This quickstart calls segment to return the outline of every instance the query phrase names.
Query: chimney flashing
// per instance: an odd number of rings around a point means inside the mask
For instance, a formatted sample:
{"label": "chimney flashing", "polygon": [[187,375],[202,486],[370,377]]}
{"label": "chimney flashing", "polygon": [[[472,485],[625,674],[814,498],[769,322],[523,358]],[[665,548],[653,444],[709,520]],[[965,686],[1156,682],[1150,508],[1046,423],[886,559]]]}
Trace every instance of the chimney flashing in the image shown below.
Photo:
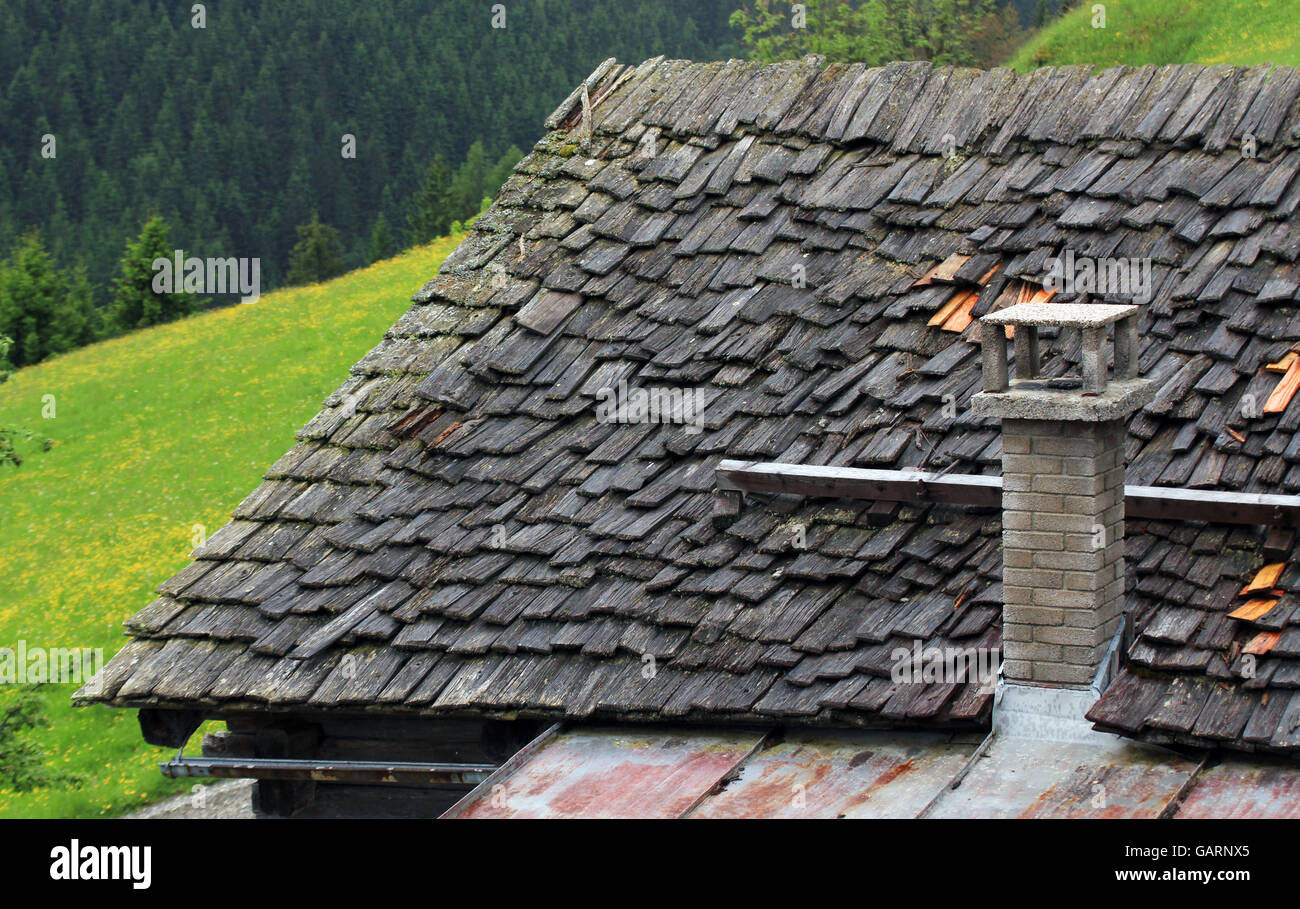
{"label": "chimney flashing", "polygon": [[1044,741],[1058,741],[1082,743],[1120,742],[1119,737],[1109,733],[1098,732],[1084,716],[1118,674],[1120,650],[1124,636],[1124,621],[1123,617],[1090,685],[1085,689],[1050,687],[1022,682],[1018,683],[999,678],[995,695],[992,721],[995,734],[1004,737],[1014,737]]}

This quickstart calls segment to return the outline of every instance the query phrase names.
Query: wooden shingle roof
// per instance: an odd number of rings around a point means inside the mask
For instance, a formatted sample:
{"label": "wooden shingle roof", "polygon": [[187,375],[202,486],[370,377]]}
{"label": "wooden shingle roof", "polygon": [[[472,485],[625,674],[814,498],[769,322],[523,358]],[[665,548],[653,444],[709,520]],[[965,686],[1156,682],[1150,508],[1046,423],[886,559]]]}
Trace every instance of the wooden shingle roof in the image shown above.
{"label": "wooden shingle roof", "polygon": [[[1300,489],[1300,403],[1268,407],[1299,337],[1300,71],[1264,67],[1060,68],[1020,75],[899,63],[880,68],[806,61],[767,65],[650,60],[636,68],[606,63],[547,121],[550,129],[411,308],[361,362],[226,525],[127,627],[132,639],[84,698],[125,706],[252,706],[554,716],[958,726],[987,724],[992,694],[972,684],[891,682],[895,648],[998,646],[1001,562],[997,511],[820,500],[746,501],[738,517],[714,520],[713,469],[721,458],[998,473],[999,427],[969,412],[981,380],[972,319],[1012,302],[1041,298],[1045,261],[1068,248],[1078,256],[1150,258],[1153,299],[1143,310],[1140,368],[1163,388],[1129,426],[1129,483],[1293,494]],[[1094,719],[1125,733],[1284,751],[1300,749],[1300,551],[1290,530],[1129,521],[1128,558],[1136,631],[1128,670],[1094,709]],[[598,422],[595,396],[623,381],[632,388],[704,389],[704,428]],[[1231,617],[1258,568],[1285,562],[1270,609],[1251,618]],[[1045,373],[1058,376],[1079,356],[1067,338],[1045,338]]]}

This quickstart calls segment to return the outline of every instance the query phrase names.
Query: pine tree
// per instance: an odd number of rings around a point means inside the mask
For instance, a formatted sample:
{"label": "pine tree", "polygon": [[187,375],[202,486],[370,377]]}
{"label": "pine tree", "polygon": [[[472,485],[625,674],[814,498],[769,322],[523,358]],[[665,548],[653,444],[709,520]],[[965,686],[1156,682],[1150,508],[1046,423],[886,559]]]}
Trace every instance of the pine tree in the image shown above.
{"label": "pine tree", "polygon": [[7,359],[16,367],[34,364],[53,354],[65,351],[71,347],[62,334],[63,328],[58,322],[63,315],[67,288],[66,278],[55,266],[44,246],[37,231],[32,230],[19,239],[9,260],[0,272],[0,334],[12,339],[14,343]]}
{"label": "pine tree", "polygon": [[[112,297],[123,246],[155,210],[168,218],[175,245],[217,255],[256,254],[262,258],[262,289],[270,290],[283,275],[298,225],[307,222],[315,205],[321,220],[340,229],[347,264],[366,260],[376,215],[383,210],[396,249],[402,246],[433,156],[441,153],[444,169],[412,230],[418,243],[445,234],[452,220],[471,218],[484,194],[494,194],[508,174],[493,164],[499,150],[534,141],[542,118],[605,56],[639,60],[660,52],[675,58],[724,59],[742,50],[728,23],[728,11],[749,1],[702,4],[695,0],[592,0],[578,5],[531,0],[512,14],[510,29],[484,36],[482,17],[459,15],[460,0],[400,0],[370,5],[311,0],[307,17],[297,4],[231,2],[226,15],[207,14],[207,40],[196,46],[188,4],[159,4],[150,0],[92,0],[73,15],[40,0],[0,3],[0,125],[22,124],[21,137],[0,146],[0,258],[29,227],[38,227],[51,255],[61,266],[83,260],[101,307]],[[340,161],[341,134],[356,134],[360,161]],[[462,175],[460,206],[448,206],[444,195],[456,174]],[[473,68],[445,65],[468,47],[476,54]],[[57,160],[41,157],[42,136],[57,136]],[[476,165],[473,139],[493,155]],[[922,6],[954,0],[909,0]],[[832,0],[859,7],[865,0]]]}
{"label": "pine tree", "polygon": [[[39,436],[24,426],[0,425],[0,467],[7,465],[20,466],[23,458],[15,443],[19,440],[39,442],[47,450],[51,447],[52,441]],[[13,345],[12,339],[0,334],[0,386],[8,380],[12,365],[8,359],[8,354]]]}
{"label": "pine tree", "polygon": [[1033,13],[1031,21],[1031,27],[1035,29],[1040,29],[1045,26],[1049,18],[1049,14],[1047,6],[1047,0],[1038,0]]}
{"label": "pine tree", "polygon": [[518,147],[511,145],[492,168],[488,171],[484,179],[484,190],[494,197],[512,173],[515,166],[523,157],[523,153]]}
{"label": "pine tree", "polygon": [[486,156],[482,142],[476,140],[470,147],[465,160],[457,171],[449,192],[451,209],[454,217],[462,220],[472,218],[478,211],[484,192],[484,181],[487,171]]}
{"label": "pine tree", "polygon": [[409,218],[411,245],[421,245],[446,234],[453,216],[450,210],[450,171],[441,155],[436,155],[428,166],[423,184],[416,198],[414,208]]}
{"label": "pine tree", "polygon": [[291,252],[286,283],[292,285],[315,283],[329,279],[343,272],[342,254],[343,250],[339,232],[331,226],[321,223],[314,211],[311,221],[297,228],[298,241]]}
{"label": "pine tree", "polygon": [[59,321],[65,326],[62,331],[69,349],[80,347],[102,339],[105,335],[104,313],[94,305],[95,288],[90,280],[88,271],[84,263],[79,263],[70,272],[68,278],[68,290],[63,308],[64,315]]}
{"label": "pine tree", "polygon": [[170,228],[159,214],[148,219],[136,240],[129,242],[119,264],[119,275],[114,284],[114,291],[107,315],[107,328],[112,333],[125,332],[174,320],[194,311],[200,303],[193,296],[182,292],[183,274],[173,274],[170,292],[162,281],[155,291],[155,278],[161,276],[152,265],[158,259],[174,260],[175,251],[169,238]]}
{"label": "pine tree", "polygon": [[385,217],[381,211],[376,220],[371,235],[368,256],[368,261],[372,263],[389,257],[393,251],[393,242],[387,226]]}
{"label": "pine tree", "polygon": [[815,52],[833,61],[851,61],[877,65],[894,60],[926,59],[937,64],[976,65],[987,62],[971,37],[987,14],[998,12],[996,0],[870,0],[855,5],[838,0],[805,0],[806,20],[817,27],[791,29],[787,12],[760,1],[737,10],[731,16],[731,25],[741,32],[751,59],[763,63],[798,58]]}

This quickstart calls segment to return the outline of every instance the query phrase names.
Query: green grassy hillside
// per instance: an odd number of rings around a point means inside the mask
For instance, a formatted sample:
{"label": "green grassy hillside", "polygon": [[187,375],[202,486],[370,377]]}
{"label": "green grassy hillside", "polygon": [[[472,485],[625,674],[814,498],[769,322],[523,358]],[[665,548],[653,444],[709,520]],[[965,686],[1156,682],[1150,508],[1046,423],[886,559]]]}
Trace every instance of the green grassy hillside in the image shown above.
{"label": "green grassy hillside", "polygon": [[[55,441],[50,451],[30,453],[21,468],[0,468],[0,647],[103,647],[107,658],[124,644],[122,621],[150,600],[155,586],[186,564],[196,524],[213,533],[274,461],[292,445],[294,433],[408,306],[409,295],[432,275],[460,238],[454,236],[322,284],[270,293],[254,304],[238,305],[88,347],[19,372],[0,388],[0,425],[24,425]],[[15,793],[0,779],[0,816],[41,817],[115,815],[190,784],[163,780],[155,766],[169,751],[143,744],[133,711],[70,707],[73,685],[41,685],[52,725],[36,735],[51,774],[77,776],[82,781]],[[54,417],[41,416],[53,395]]]}
{"label": "green grassy hillside", "polygon": [[1251,65],[1264,63],[1300,65],[1300,17],[1295,0],[1104,0],[1105,28],[1094,28],[1094,0],[1084,0],[1080,6],[1043,30],[1016,55],[1009,65],[1022,71],[1045,65],[1093,64],[1100,68],[1118,65],[1190,63]]}

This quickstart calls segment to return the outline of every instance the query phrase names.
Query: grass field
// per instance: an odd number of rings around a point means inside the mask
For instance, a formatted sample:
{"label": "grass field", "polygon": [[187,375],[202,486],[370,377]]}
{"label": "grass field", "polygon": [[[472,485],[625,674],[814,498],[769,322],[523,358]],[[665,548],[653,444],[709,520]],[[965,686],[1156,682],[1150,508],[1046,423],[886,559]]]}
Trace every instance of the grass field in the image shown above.
{"label": "grass field", "polygon": [[[152,598],[155,586],[186,564],[197,524],[214,533],[269,466],[292,445],[294,433],[408,306],[411,293],[430,277],[460,238],[452,236],[323,284],[270,293],[254,304],[230,307],[88,347],[18,372],[0,388],[0,425],[24,425],[55,441],[49,452],[31,451],[22,467],[0,469],[0,646],[103,648],[107,658],[124,644],[122,621]],[[50,773],[80,777],[80,781],[15,793],[0,780],[0,817],[77,817],[116,815],[190,785],[162,779],[155,764],[172,752],[143,744],[133,711],[70,707],[73,685],[41,685],[51,726],[35,733]],[[55,416],[43,415],[51,394]]]}
{"label": "grass field", "polygon": [[[1300,65],[1300,5],[1294,0],[1083,0],[1079,7],[1052,24],[1028,42],[1009,64],[1022,72],[1043,65],[1091,64],[1098,66],[1188,63],[1253,65],[1263,63]],[[1100,3],[1105,7],[1105,28],[1094,28],[1094,7]]]}

